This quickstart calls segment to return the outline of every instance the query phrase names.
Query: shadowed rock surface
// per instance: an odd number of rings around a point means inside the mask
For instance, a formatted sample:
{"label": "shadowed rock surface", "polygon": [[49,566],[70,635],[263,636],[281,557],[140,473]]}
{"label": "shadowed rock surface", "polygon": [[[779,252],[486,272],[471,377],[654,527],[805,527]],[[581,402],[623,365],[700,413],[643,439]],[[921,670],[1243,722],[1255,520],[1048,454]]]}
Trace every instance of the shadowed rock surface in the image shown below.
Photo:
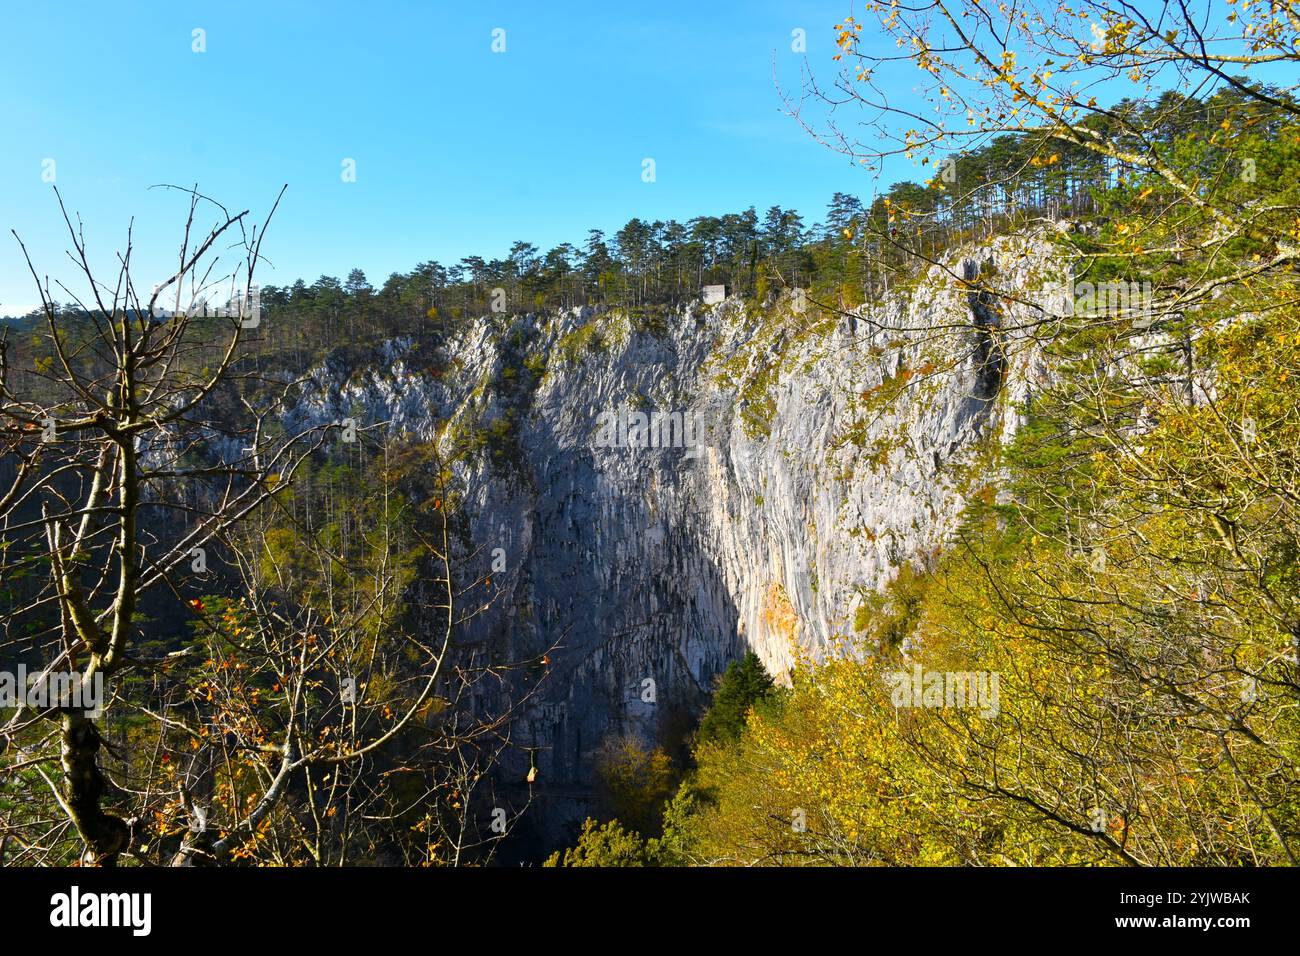
{"label": "shadowed rock surface", "polygon": [[[520,806],[528,800],[527,769],[537,763],[528,842],[545,849],[563,841],[590,807],[596,753],[605,737],[623,732],[670,743],[688,730],[727,663],[752,647],[775,677],[783,680],[799,652],[820,658],[853,632],[856,608],[907,563],[925,564],[946,544],[978,470],[983,442],[1007,440],[1046,367],[1017,329],[1038,317],[1032,308],[971,286],[985,275],[1029,302],[1061,294],[1045,244],[1009,237],[932,268],[912,286],[844,315],[810,304],[798,315],[790,295],[760,308],[734,298],[706,308],[698,304],[640,332],[627,314],[582,309],[555,316],[497,316],[480,319],[446,346],[460,364],[454,374],[437,376],[407,366],[408,343],[391,342],[371,366],[317,368],[292,417],[299,423],[355,418],[448,445],[457,429],[485,429],[494,436],[487,453],[463,456],[453,466],[471,524],[463,548],[476,573],[487,572],[498,547],[506,567],[493,581],[506,592],[461,641],[500,662],[538,657],[557,644],[544,671],[532,668],[523,683],[543,682],[511,730],[516,748],[501,767],[501,793]],[[692,447],[638,447],[603,447],[601,415],[680,414],[695,427]]]}

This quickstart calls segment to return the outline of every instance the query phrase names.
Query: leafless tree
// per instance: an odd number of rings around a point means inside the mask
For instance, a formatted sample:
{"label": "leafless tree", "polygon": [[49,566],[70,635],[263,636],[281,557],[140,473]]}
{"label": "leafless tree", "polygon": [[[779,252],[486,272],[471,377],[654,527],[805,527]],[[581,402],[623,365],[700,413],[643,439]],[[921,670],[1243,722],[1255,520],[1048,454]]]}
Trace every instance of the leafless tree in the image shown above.
{"label": "leafless tree", "polygon": [[[381,475],[374,524],[342,540],[292,506],[296,480],[341,432],[335,421],[286,430],[285,413],[300,383],[290,374],[266,372],[252,348],[261,320],[254,280],[266,231],[284,190],[258,225],[194,190],[183,189],[189,206],[174,273],[146,292],[134,276],[131,233],[109,283],[93,272],[82,224],[58,196],[81,292],[41,275],[18,239],[41,296],[43,329],[0,341],[0,438],[5,452],[0,497],[0,587],[6,593],[0,644],[6,662],[27,664],[46,679],[76,672],[83,688],[103,687],[102,717],[64,696],[14,710],[0,730],[0,857],[13,864],[65,862],[112,866],[128,855],[142,863],[208,864],[232,861],[345,863],[373,853],[400,822],[428,836],[420,862],[462,862],[504,830],[484,827],[469,810],[495,753],[510,743],[500,693],[470,703],[470,691],[501,674],[453,646],[453,635],[494,600],[484,576],[456,582],[449,501],[426,528],[403,524],[405,557],[398,559],[392,481]],[[416,596],[415,576],[433,568],[433,596]],[[404,853],[411,842],[386,840]]]}

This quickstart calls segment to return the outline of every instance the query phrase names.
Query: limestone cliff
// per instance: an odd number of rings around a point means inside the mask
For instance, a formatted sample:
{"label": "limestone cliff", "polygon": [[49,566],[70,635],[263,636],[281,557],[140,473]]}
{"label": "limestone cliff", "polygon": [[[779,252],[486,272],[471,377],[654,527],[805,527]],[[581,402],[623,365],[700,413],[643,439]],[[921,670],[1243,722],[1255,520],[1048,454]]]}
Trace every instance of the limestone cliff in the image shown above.
{"label": "limestone cliff", "polygon": [[[781,678],[799,653],[821,656],[854,632],[856,609],[906,562],[925,562],[944,547],[971,488],[983,481],[989,443],[1007,439],[1046,368],[1022,329],[1039,317],[1030,303],[1059,295],[1060,276],[1045,244],[1030,238],[1005,238],[947,259],[910,284],[856,310],[826,310],[807,297],[787,295],[761,306],[733,299],[706,308],[697,304],[663,320],[615,310],[485,317],[445,345],[454,370],[436,375],[413,367],[401,340],[367,367],[318,367],[293,414],[306,422],[355,417],[450,446],[469,430],[490,437],[478,453],[459,456],[454,469],[471,523],[469,553],[486,567],[497,547],[507,569],[493,578],[506,592],[470,636],[507,660],[553,650],[544,680],[512,731],[518,750],[503,777],[522,782],[531,758],[539,770],[535,791],[550,830],[584,811],[597,748],[610,733],[633,732],[649,738],[673,733],[706,701],[714,676],[748,646]],[[982,276],[1017,294],[1003,297],[973,292],[971,282]]]}

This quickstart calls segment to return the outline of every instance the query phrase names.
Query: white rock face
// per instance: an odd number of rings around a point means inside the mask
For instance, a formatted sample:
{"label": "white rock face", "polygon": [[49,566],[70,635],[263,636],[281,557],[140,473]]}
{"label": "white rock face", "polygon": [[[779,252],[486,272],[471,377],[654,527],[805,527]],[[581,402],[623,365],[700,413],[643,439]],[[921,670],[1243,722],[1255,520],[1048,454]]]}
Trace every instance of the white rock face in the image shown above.
{"label": "white rock face", "polygon": [[[515,745],[534,749],[548,827],[581,813],[600,744],[610,734],[634,732],[646,739],[669,736],[706,700],[716,674],[749,646],[781,678],[800,652],[819,658],[853,633],[857,604],[890,580],[903,562],[925,562],[945,546],[970,490],[993,476],[978,474],[981,445],[1006,440],[1047,371],[1020,327],[1040,318],[1033,306],[1013,301],[977,302],[958,278],[996,270],[996,285],[1028,301],[1060,300],[1059,275],[1045,243],[1009,237],[932,268],[913,288],[843,316],[821,311],[810,300],[801,315],[790,297],[755,315],[736,299],[676,316],[659,333],[631,331],[627,317],[585,310],[551,318],[481,319],[448,348],[462,364],[455,374],[437,378],[406,366],[406,343],[395,343],[376,368],[319,368],[294,415],[301,420],[391,421],[393,428],[429,441],[439,420],[489,422],[513,406],[521,423],[502,461],[466,460],[456,466],[483,571],[498,546],[506,553],[505,596],[469,637],[503,660],[539,655],[555,644],[546,676],[511,733]],[[635,425],[635,411],[683,414],[695,427],[696,447],[638,447],[634,428],[602,435],[602,415]],[[503,773],[522,782],[529,760],[522,751]],[[547,368],[533,390],[524,363]]]}

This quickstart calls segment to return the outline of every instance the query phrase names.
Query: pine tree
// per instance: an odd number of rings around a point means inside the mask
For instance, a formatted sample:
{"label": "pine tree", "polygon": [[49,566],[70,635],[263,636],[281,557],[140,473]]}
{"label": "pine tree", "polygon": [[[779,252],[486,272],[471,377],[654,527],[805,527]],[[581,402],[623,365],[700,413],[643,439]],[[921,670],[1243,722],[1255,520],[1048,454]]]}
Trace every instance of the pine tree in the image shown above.
{"label": "pine tree", "polygon": [[774,687],[772,679],[766,672],[758,656],[751,650],[740,660],[731,663],[722,677],[710,708],[702,720],[697,735],[698,741],[725,741],[739,738],[745,727],[747,713],[754,705],[770,696]]}

